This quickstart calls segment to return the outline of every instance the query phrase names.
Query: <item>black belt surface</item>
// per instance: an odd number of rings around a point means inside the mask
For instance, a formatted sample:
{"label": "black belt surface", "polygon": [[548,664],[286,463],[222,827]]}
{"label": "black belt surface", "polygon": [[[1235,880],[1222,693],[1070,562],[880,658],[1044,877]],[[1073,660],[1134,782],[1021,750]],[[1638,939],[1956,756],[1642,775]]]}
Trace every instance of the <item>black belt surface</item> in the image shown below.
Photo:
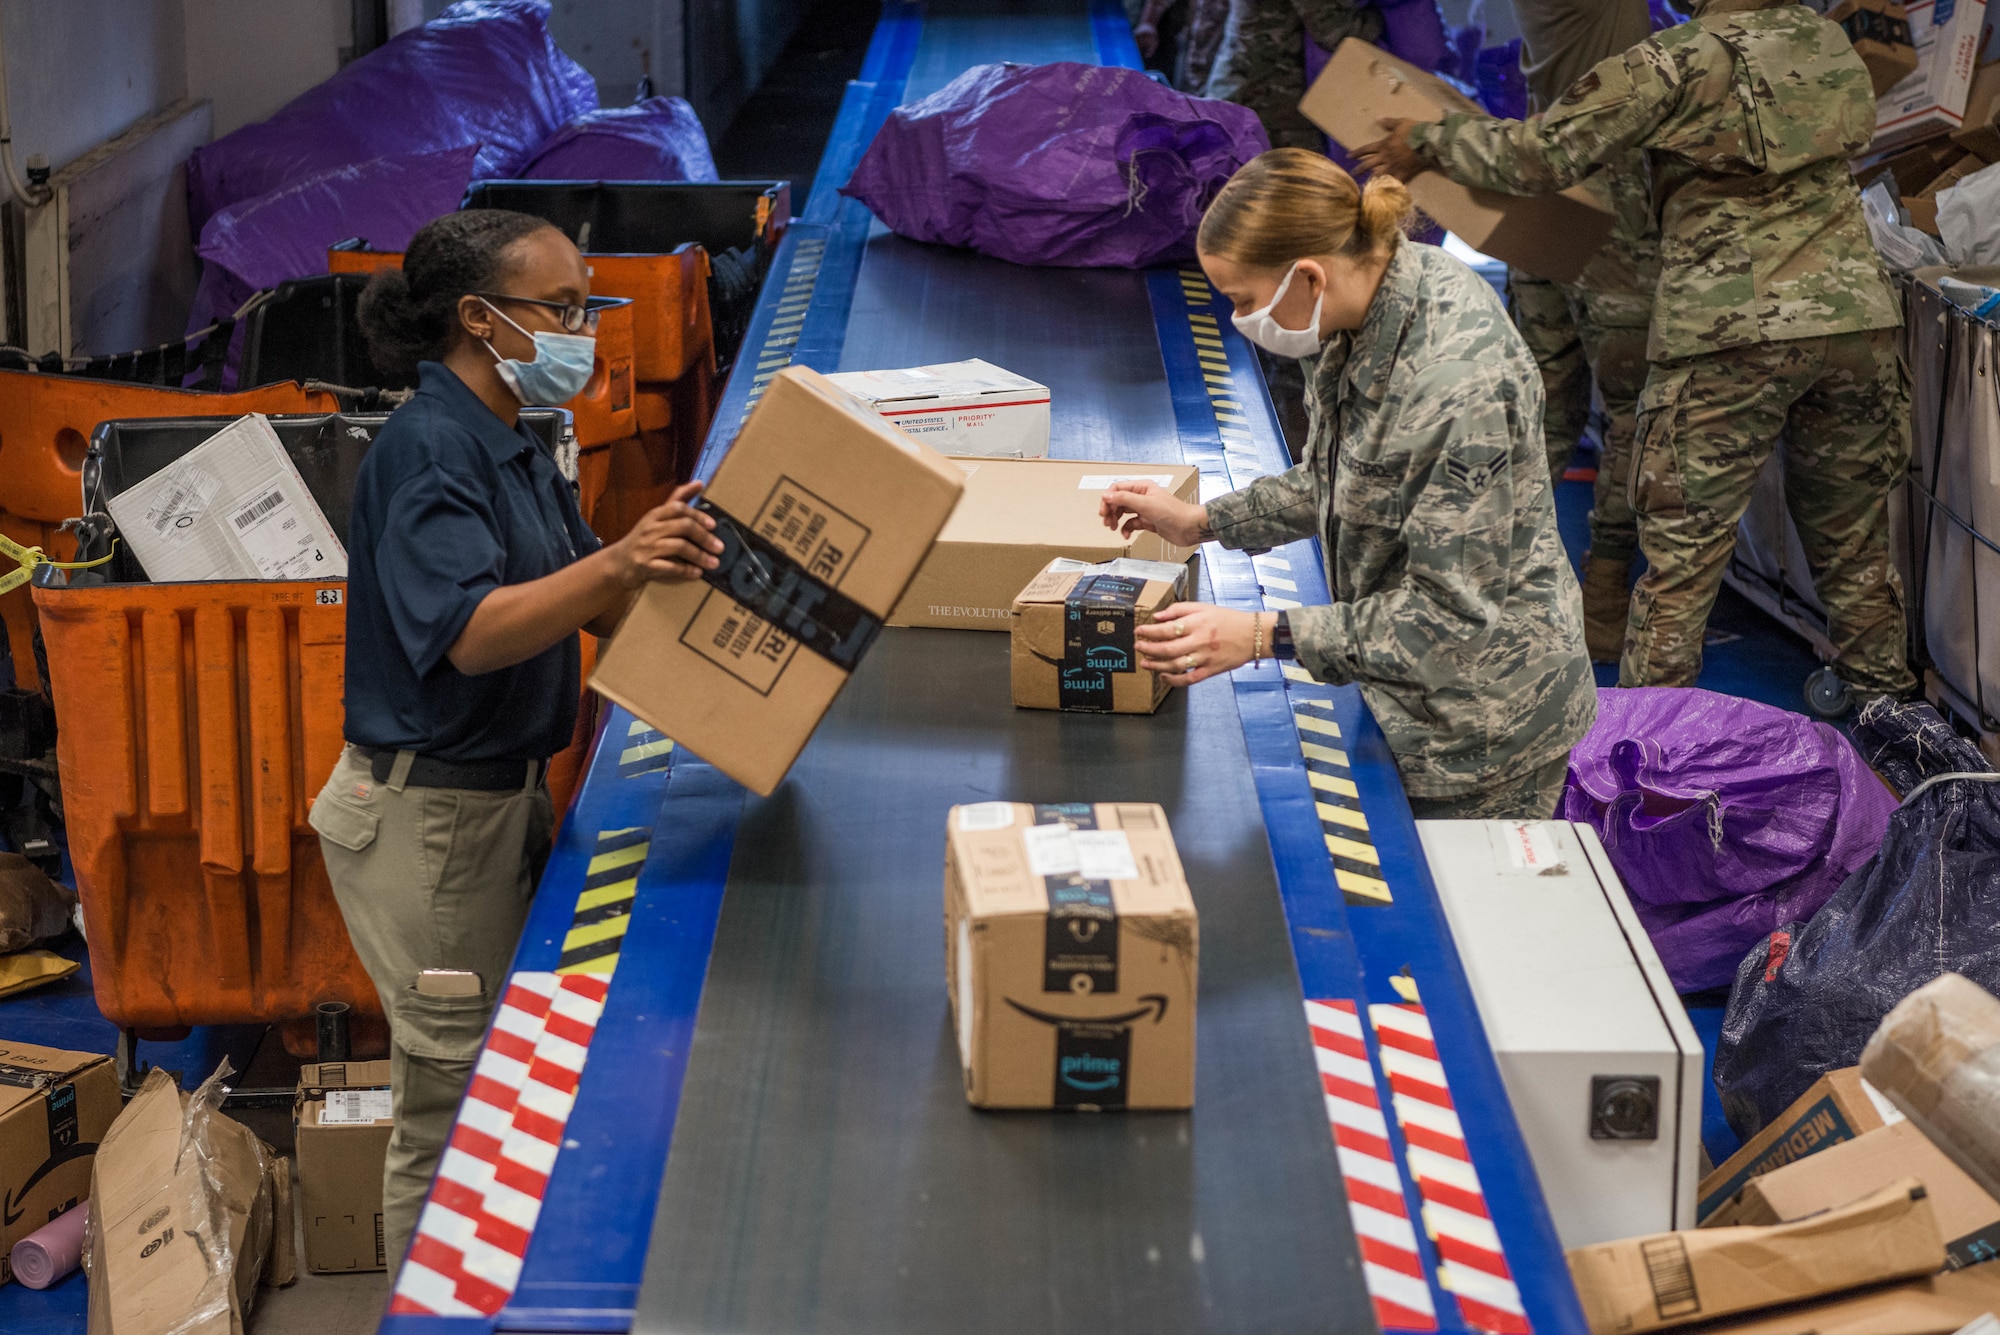
{"label": "black belt surface", "polygon": [[[784,785],[771,799],[750,799],[738,832],[633,1328],[642,1335],[770,1332],[881,1335],[1262,1331],[1299,1335],[1372,1330],[1295,968],[1231,688],[1226,678],[1174,695],[1154,717],[1065,714],[1011,708],[1006,635],[969,631],[887,630]],[[1156,801],[1166,807],[1201,917],[1196,1108],[1189,1114],[982,1113],[966,1106],[948,1003],[942,945],[942,866],[947,808],[996,798],[1031,802]]]}

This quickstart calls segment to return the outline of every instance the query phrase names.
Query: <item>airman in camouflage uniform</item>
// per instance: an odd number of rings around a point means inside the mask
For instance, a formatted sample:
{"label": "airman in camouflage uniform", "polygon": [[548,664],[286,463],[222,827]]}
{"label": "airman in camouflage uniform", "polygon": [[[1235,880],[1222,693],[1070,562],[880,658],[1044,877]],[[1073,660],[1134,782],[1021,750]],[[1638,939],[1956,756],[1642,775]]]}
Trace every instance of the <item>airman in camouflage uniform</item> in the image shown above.
{"label": "airman in camouflage uniform", "polygon": [[[1659,237],[1641,152],[1630,150],[1589,178],[1590,187],[1617,222],[1606,244],[1574,283],[1560,286],[1515,268],[1509,273],[1509,303],[1517,326],[1542,371],[1546,401],[1544,431],[1552,476],[1560,481],[1576,443],[1589,423],[1593,380],[1607,415],[1590,522],[1592,544],[1583,561],[1582,590],[1586,641],[1594,661],[1617,663],[1622,650],[1629,603],[1630,569],[1638,550],[1637,525],[1625,494],[1638,401],[1647,373],[1646,336],[1659,269]],[[1649,35],[1653,24],[1646,0],[1515,0],[1523,39],[1522,61],[1534,110],[1545,111],[1572,82],[1601,60],[1622,53]]]}
{"label": "airman in camouflage uniform", "polygon": [[1546,115],[1510,123],[1460,114],[1406,130],[1406,146],[1459,180],[1523,195],[1570,187],[1625,151],[1644,150],[1660,212],[1663,250],[1630,491],[1649,568],[1635,593],[1620,679],[1623,686],[1691,685],[1699,671],[1705,626],[1758,471],[1786,431],[1787,499],[1830,623],[1839,675],[1859,693],[1907,693],[1916,685],[1907,665],[1902,590],[1888,550],[1887,492],[1906,464],[1908,384],[1898,355],[1900,313],[1871,243],[1847,160],[1870,142],[1876,109],[1868,74],[1839,27],[1786,0],[1708,0],[1691,20],[1589,70]]}
{"label": "airman in camouflage uniform", "polygon": [[1541,432],[1541,385],[1537,369],[1492,288],[1436,247],[1400,243],[1359,331],[1336,334],[1309,365],[1311,432],[1302,464],[1208,503],[1208,526],[1230,548],[1264,547],[1319,535],[1335,602],[1286,613],[1298,663],[1322,682],[1357,683],[1397,760],[1406,791],[1420,816],[1549,816],[1560,794],[1569,752],[1595,719],[1596,691],[1584,647],[1576,583],[1558,536]]}
{"label": "airman in camouflage uniform", "polygon": [[1274,147],[1302,147],[1316,152],[1325,150],[1325,135],[1299,112],[1298,104],[1305,94],[1304,36],[1331,53],[1348,36],[1379,43],[1384,31],[1381,12],[1351,0],[1229,0],[1227,20],[1204,95],[1240,104],[1257,111]]}

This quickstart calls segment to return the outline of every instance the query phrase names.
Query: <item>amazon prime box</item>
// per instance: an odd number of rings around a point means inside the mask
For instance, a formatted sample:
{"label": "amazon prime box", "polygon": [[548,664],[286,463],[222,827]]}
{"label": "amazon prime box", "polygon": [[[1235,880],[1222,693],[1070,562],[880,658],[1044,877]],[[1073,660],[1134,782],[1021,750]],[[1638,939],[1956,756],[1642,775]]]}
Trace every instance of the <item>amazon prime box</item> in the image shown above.
{"label": "amazon prime box", "polygon": [[1183,596],[1189,570],[1185,564],[1121,559],[1095,565],[1059,557],[1014,598],[1011,632],[1011,679],[1013,703],[1018,707],[1077,711],[1151,714],[1172,689],[1160,675],[1139,666],[1135,631]]}
{"label": "amazon prime box", "polygon": [[969,1104],[984,1108],[1102,1111],[1187,1108],[1193,1106],[1198,917],[1164,813],[1158,805],[1123,803],[1040,805],[992,802],[955,807],[949,813],[945,879],[947,978]]}
{"label": "amazon prime box", "polygon": [[757,793],[768,795],[783,778],[903,594],[959,499],[965,475],[954,462],[903,433],[813,371],[793,366],[775,376],[699,500],[725,546],[719,567],[695,581],[647,584],[599,655],[591,686]]}
{"label": "amazon prime box", "polygon": [[0,1191],[4,1191],[8,1210],[0,1221],[0,1284],[12,1277],[8,1258],[14,1245],[90,1195],[93,1160],[100,1141],[120,1112],[121,1100],[116,1072],[109,1057],[12,1042],[0,1043]]}

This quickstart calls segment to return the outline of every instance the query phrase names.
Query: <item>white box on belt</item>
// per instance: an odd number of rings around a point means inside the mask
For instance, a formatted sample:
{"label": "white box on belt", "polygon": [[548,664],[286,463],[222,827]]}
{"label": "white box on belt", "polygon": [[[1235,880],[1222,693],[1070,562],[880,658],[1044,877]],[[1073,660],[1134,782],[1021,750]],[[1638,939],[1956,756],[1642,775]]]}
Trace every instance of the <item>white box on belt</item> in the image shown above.
{"label": "white box on belt", "polygon": [[897,427],[943,453],[992,457],[1039,458],[1047,456],[1050,438],[1050,391],[1044,386],[977,358],[965,361],[914,368],[837,373],[827,379],[864,401]]}
{"label": "white box on belt", "polygon": [[346,552],[269,422],[259,413],[235,420],[175,462],[110,498],[106,503],[120,534],[153,582],[290,580],[346,577]]}
{"label": "white box on belt", "polygon": [[1918,60],[1917,68],[1878,99],[1877,125],[1870,152],[1887,150],[1949,133],[1961,127],[1979,54],[1986,9],[1985,0],[1919,0],[1905,6]]}

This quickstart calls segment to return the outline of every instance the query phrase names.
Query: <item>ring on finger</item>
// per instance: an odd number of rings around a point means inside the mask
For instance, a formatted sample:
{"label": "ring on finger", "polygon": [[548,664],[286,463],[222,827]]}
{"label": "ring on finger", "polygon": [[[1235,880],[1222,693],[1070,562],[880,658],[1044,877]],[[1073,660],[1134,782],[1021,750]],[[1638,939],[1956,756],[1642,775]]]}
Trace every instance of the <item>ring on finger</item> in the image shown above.
{"label": "ring on finger", "polygon": [[1182,660],[1182,664],[1184,668],[1190,671],[1196,669],[1199,665],[1199,658],[1194,654],[1191,653],[1184,656]]}
{"label": "ring on finger", "polygon": [[1175,638],[1181,638],[1188,634],[1188,625],[1183,621],[1176,624],[1174,634]]}

